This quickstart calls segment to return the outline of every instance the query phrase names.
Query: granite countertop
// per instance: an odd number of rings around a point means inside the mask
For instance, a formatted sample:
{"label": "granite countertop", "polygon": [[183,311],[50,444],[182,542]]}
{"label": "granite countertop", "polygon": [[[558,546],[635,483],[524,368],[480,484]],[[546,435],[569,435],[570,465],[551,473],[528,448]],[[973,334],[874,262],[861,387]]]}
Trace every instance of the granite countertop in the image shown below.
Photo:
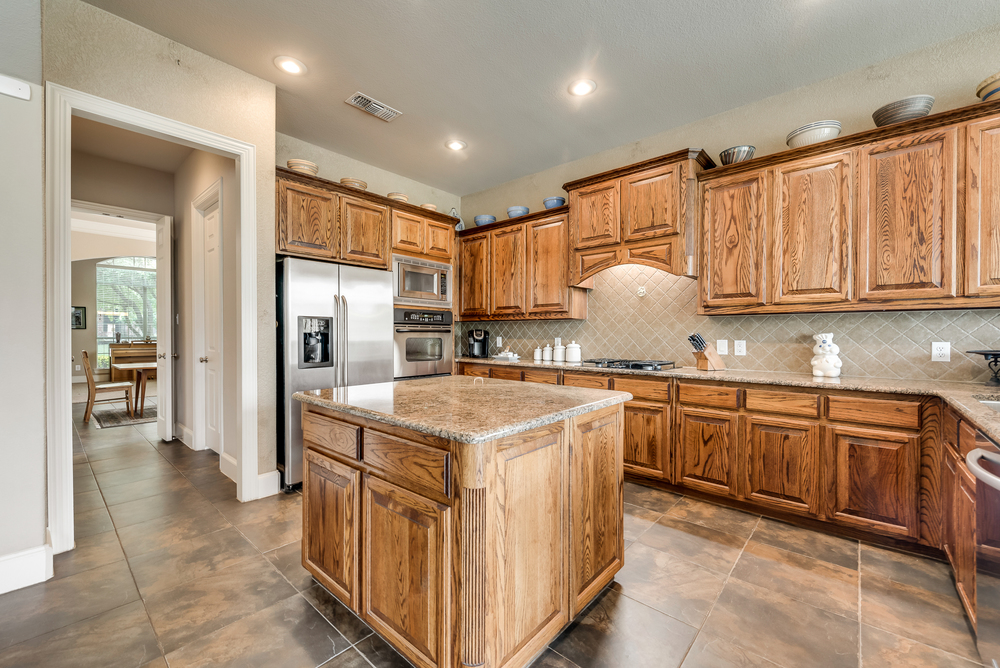
{"label": "granite countertop", "polygon": [[298,392],[292,396],[299,401],[458,442],[476,444],[515,434],[630,400],[633,396],[626,392],[590,389],[461,376],[439,377]]}
{"label": "granite countertop", "polygon": [[1000,387],[968,382],[847,377],[816,379],[811,374],[730,369],[719,371],[700,371],[692,366],[663,371],[656,371],[598,368],[591,364],[555,362],[536,362],[529,360],[514,362],[480,358],[460,357],[458,362],[532,368],[555,369],[564,371],[651,376],[667,378],[683,378],[798,387],[906,394],[941,397],[958,413],[975,424],[983,433],[994,441],[1000,444],[1000,413],[982,404],[979,400],[1000,400]]}

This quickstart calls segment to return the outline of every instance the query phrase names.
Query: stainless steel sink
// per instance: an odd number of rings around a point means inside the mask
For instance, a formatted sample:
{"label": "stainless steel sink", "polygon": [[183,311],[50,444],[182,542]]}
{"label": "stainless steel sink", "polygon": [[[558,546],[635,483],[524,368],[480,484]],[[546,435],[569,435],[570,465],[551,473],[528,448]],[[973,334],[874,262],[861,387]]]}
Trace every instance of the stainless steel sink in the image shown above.
{"label": "stainless steel sink", "polygon": [[985,406],[995,411],[1000,412],[1000,400],[994,399],[978,399],[979,402]]}

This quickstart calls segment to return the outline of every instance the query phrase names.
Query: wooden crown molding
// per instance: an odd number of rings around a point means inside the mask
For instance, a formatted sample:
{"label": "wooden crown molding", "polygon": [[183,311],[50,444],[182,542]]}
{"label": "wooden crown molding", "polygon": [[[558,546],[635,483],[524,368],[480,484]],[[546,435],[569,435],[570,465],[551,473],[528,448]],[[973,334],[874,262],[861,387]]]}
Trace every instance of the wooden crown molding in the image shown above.
{"label": "wooden crown molding", "polygon": [[711,169],[716,167],[714,162],[702,148],[688,148],[641,162],[610,170],[566,183],[563,187],[567,192],[650,169],[661,166],[675,163],[685,160],[696,160],[703,169]]}
{"label": "wooden crown molding", "polygon": [[533,222],[551,217],[568,214],[569,209],[569,204],[550,209],[544,209],[535,213],[525,215],[510,219],[499,221],[483,226],[475,226],[458,232],[458,237],[461,238],[518,225]]}

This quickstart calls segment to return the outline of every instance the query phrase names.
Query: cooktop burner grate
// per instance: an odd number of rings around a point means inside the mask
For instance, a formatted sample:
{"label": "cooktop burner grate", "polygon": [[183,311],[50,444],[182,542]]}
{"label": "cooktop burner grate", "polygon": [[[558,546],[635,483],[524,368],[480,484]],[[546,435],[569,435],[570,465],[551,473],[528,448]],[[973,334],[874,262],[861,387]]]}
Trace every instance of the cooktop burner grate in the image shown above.
{"label": "cooktop burner grate", "polygon": [[653,360],[633,360],[609,358],[598,358],[585,360],[586,363],[591,363],[600,368],[621,369],[652,370],[658,370],[671,369],[676,367],[675,362],[671,361]]}

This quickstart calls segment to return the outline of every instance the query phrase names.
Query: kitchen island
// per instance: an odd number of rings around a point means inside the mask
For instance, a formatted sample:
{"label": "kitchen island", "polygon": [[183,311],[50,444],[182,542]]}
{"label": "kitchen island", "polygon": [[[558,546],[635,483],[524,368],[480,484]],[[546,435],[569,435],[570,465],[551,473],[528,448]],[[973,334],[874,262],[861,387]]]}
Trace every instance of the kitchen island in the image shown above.
{"label": "kitchen island", "polygon": [[525,667],[611,580],[623,564],[623,403],[633,397],[627,392],[527,384],[502,380],[453,376],[295,393],[302,406],[304,445],[302,566],[417,667]]}

